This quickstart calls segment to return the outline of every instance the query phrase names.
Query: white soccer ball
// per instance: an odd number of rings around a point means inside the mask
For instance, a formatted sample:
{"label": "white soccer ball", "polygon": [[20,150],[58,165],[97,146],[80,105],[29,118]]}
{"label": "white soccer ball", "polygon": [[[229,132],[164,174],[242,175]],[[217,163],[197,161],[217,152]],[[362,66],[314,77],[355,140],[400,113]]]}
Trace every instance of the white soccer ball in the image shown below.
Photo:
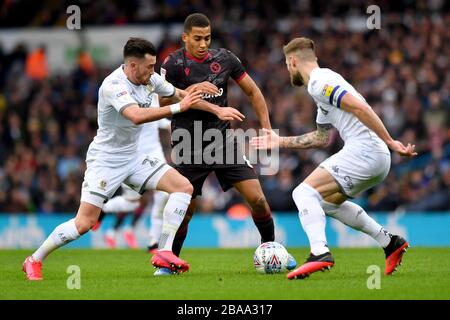
{"label": "white soccer ball", "polygon": [[256,250],[254,254],[254,265],[257,272],[270,274],[275,273],[281,273],[286,271],[288,266],[289,260],[289,255],[288,251],[284,247],[284,246],[276,242],[265,242],[260,245]]}

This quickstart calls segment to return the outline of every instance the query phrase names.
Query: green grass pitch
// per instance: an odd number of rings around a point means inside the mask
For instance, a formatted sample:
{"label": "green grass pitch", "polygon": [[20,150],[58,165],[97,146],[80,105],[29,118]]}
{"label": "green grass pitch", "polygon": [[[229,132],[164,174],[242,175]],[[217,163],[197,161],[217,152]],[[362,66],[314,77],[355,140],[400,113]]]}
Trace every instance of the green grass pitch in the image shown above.
{"label": "green grass pitch", "polygon": [[[161,300],[280,300],[342,299],[450,299],[450,248],[410,248],[403,258],[403,264],[395,274],[387,277],[383,275],[384,265],[383,251],[377,248],[363,249],[342,249],[332,248],[336,264],[331,271],[316,273],[304,280],[286,280],[286,274],[267,275],[255,273],[252,260],[254,249],[184,249],[182,257],[191,264],[191,270],[187,273],[171,277],[153,277],[153,268],[149,263],[149,255],[139,250],[102,250],[64,249],[53,253],[45,262],[43,270],[44,281],[30,282],[25,280],[25,276],[21,269],[21,263],[30,252],[29,250],[0,250],[0,299],[138,299]],[[67,270],[70,265],[77,265],[80,269],[80,289],[67,289],[67,283],[70,275]],[[381,271],[380,289],[368,289],[367,283],[376,284],[374,272],[368,273],[371,265],[379,266]],[[304,261],[308,253],[307,248],[288,248],[300,264]]]}

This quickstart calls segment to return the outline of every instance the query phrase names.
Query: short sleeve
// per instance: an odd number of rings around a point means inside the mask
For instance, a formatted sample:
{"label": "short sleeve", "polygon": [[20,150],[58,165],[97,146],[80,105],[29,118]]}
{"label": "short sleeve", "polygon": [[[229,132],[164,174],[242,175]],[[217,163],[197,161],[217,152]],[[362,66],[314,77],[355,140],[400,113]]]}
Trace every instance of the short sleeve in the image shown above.
{"label": "short sleeve", "polygon": [[128,88],[125,84],[117,80],[115,80],[108,83],[106,83],[103,89],[103,96],[107,104],[112,105],[119,113],[122,112],[125,107],[132,104],[138,104],[131,96],[130,92]]}
{"label": "short sleeve", "polygon": [[154,73],[151,77],[150,81],[152,85],[154,88],[155,93],[161,96],[162,97],[170,97],[174,95],[175,93],[175,87],[161,76],[157,73]]}
{"label": "short sleeve", "polygon": [[230,64],[231,69],[231,73],[230,74],[231,78],[238,82],[246,75],[246,71],[239,58],[230,51],[228,51]]}
{"label": "short sleeve", "polygon": [[317,113],[316,119],[316,123],[320,125],[329,124],[330,121],[323,112],[320,111],[322,110],[318,110]]}
{"label": "short sleeve", "polygon": [[170,120],[166,118],[163,118],[157,121],[158,127],[159,129],[163,129],[170,130],[171,121]]}
{"label": "short sleeve", "polygon": [[347,92],[342,83],[342,85],[337,81],[331,77],[328,79],[323,76],[317,76],[317,72],[310,80],[310,84],[308,86],[308,93],[316,100],[326,104],[331,105],[335,107],[340,108],[340,104],[343,97]]}

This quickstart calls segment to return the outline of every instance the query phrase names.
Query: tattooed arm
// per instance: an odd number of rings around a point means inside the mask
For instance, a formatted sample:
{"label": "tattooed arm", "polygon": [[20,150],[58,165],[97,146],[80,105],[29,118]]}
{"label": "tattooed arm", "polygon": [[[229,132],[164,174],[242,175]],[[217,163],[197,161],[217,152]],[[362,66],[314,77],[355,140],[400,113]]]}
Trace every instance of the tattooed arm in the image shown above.
{"label": "tattooed arm", "polygon": [[324,147],[328,145],[329,137],[329,132],[332,127],[330,124],[317,124],[317,130],[315,131],[298,136],[286,137],[279,137],[279,148],[311,148]]}
{"label": "tattooed arm", "polygon": [[317,130],[300,136],[284,137],[280,137],[273,131],[265,129],[261,129],[265,132],[265,135],[257,137],[252,138],[250,144],[257,149],[291,148],[303,148],[301,149],[310,148],[324,147],[328,144],[329,136],[329,130],[333,127],[329,124],[317,124]]}

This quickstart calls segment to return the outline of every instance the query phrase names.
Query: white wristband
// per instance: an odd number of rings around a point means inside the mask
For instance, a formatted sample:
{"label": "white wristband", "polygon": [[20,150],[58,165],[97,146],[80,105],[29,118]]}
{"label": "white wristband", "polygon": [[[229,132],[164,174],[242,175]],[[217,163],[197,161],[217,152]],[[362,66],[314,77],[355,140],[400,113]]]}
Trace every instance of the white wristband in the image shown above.
{"label": "white wristband", "polygon": [[170,109],[172,114],[175,114],[180,112],[181,111],[181,107],[179,103],[174,104],[170,105]]}

